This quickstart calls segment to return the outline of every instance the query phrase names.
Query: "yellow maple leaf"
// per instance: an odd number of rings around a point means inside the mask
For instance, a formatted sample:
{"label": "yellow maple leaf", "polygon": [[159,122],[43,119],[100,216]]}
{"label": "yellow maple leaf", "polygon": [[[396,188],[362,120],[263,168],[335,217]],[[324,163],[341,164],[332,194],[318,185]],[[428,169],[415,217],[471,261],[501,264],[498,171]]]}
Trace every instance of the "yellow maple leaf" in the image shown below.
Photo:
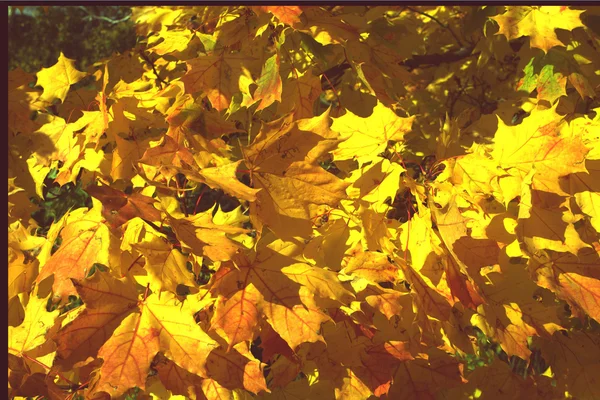
{"label": "yellow maple leaf", "polygon": [[43,68],[37,75],[37,85],[44,87],[43,92],[40,98],[45,101],[52,102],[56,99],[64,101],[71,86],[86,77],[86,73],[79,71],[74,67],[75,60],[66,58],[61,51],[56,64],[49,68]]}
{"label": "yellow maple leaf", "polygon": [[500,26],[500,31],[496,34],[502,34],[506,36],[508,40],[516,39],[522,36],[530,36],[530,43],[531,47],[541,48],[546,54],[553,46],[566,46],[558,38],[555,32],[556,29],[572,30],[578,27],[584,27],[579,17],[585,10],[572,10],[566,6],[509,6],[507,11],[504,14],[492,17]]}
{"label": "yellow maple leaf", "polygon": [[250,214],[253,225],[260,232],[265,224],[272,230],[283,236],[309,236],[311,231],[310,210],[311,205],[328,205],[333,207],[346,197],[345,190],[348,184],[318,165],[318,160],[338,144],[337,134],[329,129],[329,113],[325,112],[318,117],[292,122],[293,115],[288,115],[275,121],[263,125],[253,144],[245,152],[246,163],[251,171],[253,187],[263,189],[256,194],[257,201],[250,204]]}
{"label": "yellow maple leaf", "polygon": [[126,317],[98,352],[98,356],[104,360],[99,372],[100,376],[96,390],[106,392],[117,398],[133,385],[144,389],[151,362],[159,351],[179,366],[191,373],[207,376],[206,361],[209,354],[216,346],[216,342],[212,339],[197,325],[192,316],[181,313],[181,302],[176,299],[174,294],[166,292],[160,295],[150,295],[141,306],[141,313],[133,313]]}
{"label": "yellow maple leaf", "polygon": [[578,172],[586,172],[584,162],[586,155],[590,150],[586,147],[580,134],[572,131],[562,117],[556,113],[557,103],[552,108],[544,110],[537,108],[520,124],[516,126],[508,126],[499,118],[498,123],[498,129],[494,138],[495,144],[492,156],[498,163],[500,167],[512,170],[521,180],[535,168],[534,189],[563,193],[558,182],[559,177]]}
{"label": "yellow maple leaf", "polygon": [[388,140],[399,142],[403,140],[406,133],[410,132],[413,121],[415,117],[403,118],[399,117],[390,109],[378,102],[373,110],[372,114],[365,118],[360,117],[349,111],[341,117],[335,118],[331,128],[334,131],[339,132],[342,138],[346,140],[339,145],[337,149],[332,152],[334,156],[334,160],[346,160],[355,159],[361,165],[368,161],[375,159],[376,156],[384,151],[388,145]]}
{"label": "yellow maple leaf", "polygon": [[39,298],[35,295],[32,295],[25,309],[25,320],[17,327],[9,326],[8,332],[9,338],[9,353],[21,356],[25,353],[33,350],[46,343],[46,334],[53,325],[55,320],[59,313],[59,309],[49,312],[46,309],[49,296],[45,298]]}

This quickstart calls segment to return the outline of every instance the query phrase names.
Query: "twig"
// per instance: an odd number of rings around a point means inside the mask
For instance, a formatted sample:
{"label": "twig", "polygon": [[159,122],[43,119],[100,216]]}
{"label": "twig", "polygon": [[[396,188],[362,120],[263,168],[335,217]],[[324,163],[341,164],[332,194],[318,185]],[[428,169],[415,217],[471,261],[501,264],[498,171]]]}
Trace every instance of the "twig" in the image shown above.
{"label": "twig", "polygon": [[456,41],[458,45],[462,47],[462,42],[450,27],[448,24],[444,24],[436,18],[433,16],[425,12],[420,11],[411,7],[407,7],[405,8],[409,10],[427,17],[431,19],[437,23],[442,27],[445,29],[449,30],[451,34],[454,38]]}
{"label": "twig", "polygon": [[161,90],[162,88],[162,84],[164,84],[168,87],[169,83],[161,78],[158,73],[154,64],[149,58],[150,57],[146,56],[142,49],[141,51],[140,49],[139,53],[142,58],[152,67],[152,69],[156,76],[159,83],[161,83],[160,88]]}
{"label": "twig", "polygon": [[103,21],[107,22],[112,25],[127,21],[131,18],[131,15],[126,16],[120,19],[116,20],[103,16],[99,16],[91,13],[86,6],[79,6],[79,8],[83,10],[88,15],[83,19],[89,21],[90,21],[94,19]]}
{"label": "twig", "polygon": [[400,65],[406,66],[410,70],[424,66],[435,66],[444,63],[449,63],[454,62],[473,56],[479,55],[481,53],[472,53],[474,46],[467,47],[463,47],[459,49],[445,53],[440,53],[421,55],[413,55],[413,57],[400,63]]}

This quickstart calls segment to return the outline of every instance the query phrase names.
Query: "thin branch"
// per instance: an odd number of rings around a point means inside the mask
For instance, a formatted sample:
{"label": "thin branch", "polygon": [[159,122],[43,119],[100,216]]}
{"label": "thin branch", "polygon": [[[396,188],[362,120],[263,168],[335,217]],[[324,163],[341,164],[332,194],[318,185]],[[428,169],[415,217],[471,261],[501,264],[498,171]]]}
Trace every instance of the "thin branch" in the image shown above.
{"label": "thin branch", "polygon": [[468,47],[463,47],[457,50],[444,53],[440,53],[421,55],[413,55],[413,57],[400,63],[400,64],[409,68],[409,70],[425,66],[436,66],[441,64],[454,62],[473,56],[479,55],[481,53],[472,53],[474,46],[470,46]]}
{"label": "thin branch", "polygon": [[126,16],[120,19],[116,20],[103,16],[99,16],[91,13],[89,9],[87,7],[83,6],[79,6],[79,8],[83,10],[88,15],[83,19],[89,21],[90,21],[94,19],[104,21],[112,25],[127,21],[131,18],[131,15]]}
{"label": "thin branch", "polygon": [[420,14],[429,18],[437,23],[443,28],[448,30],[454,38],[458,44],[458,45],[462,47],[462,42],[450,27],[448,24],[443,23],[433,16],[425,12],[420,11],[411,7],[404,7],[407,9],[413,12]]}
{"label": "thin branch", "polygon": [[[154,64],[149,58],[143,51],[144,50],[140,50],[139,53],[142,58],[152,67],[152,69],[156,76],[159,83],[164,84],[168,87],[169,83],[161,78],[158,73]],[[162,89],[162,84],[160,88]]]}

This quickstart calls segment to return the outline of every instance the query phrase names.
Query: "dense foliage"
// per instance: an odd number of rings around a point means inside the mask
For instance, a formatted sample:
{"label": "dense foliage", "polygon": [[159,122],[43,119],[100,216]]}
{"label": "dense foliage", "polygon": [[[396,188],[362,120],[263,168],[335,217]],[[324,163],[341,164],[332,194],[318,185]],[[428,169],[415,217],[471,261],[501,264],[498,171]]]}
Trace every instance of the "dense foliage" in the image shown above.
{"label": "dense foliage", "polygon": [[100,59],[111,56],[114,52],[122,52],[132,48],[136,43],[135,27],[130,18],[131,9],[123,6],[80,6],[22,7],[9,6],[8,27],[8,64],[9,70],[19,67],[27,72],[34,73],[45,67],[49,67],[55,63],[61,51],[68,57],[74,59],[78,68],[85,69]]}
{"label": "dense foliage", "polygon": [[[9,348],[9,397],[86,398],[299,399],[524,399],[600,398],[600,268],[600,102],[600,38],[593,25],[600,16],[599,7],[535,6],[356,6],[260,6],[136,7],[129,13],[69,7],[71,22],[94,36],[87,23],[134,22],[137,37],[113,54],[111,45],[93,54],[80,47],[61,51],[51,64],[26,53],[32,64],[9,71]],[[12,19],[16,36],[25,20]],[[78,65],[79,50],[90,57]]]}

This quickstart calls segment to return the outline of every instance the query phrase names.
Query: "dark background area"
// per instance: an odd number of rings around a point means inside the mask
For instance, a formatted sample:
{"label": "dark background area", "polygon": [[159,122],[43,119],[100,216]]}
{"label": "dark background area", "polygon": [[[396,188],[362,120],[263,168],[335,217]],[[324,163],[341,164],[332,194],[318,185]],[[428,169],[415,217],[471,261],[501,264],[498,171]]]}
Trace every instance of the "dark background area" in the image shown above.
{"label": "dark background area", "polygon": [[36,73],[43,67],[50,67],[56,63],[61,51],[69,58],[76,60],[76,67],[80,70],[84,71],[95,62],[110,56],[115,52],[122,52],[136,45],[135,27],[131,18],[131,8],[126,6],[72,6],[8,6],[8,70],[20,67],[28,73]]}

